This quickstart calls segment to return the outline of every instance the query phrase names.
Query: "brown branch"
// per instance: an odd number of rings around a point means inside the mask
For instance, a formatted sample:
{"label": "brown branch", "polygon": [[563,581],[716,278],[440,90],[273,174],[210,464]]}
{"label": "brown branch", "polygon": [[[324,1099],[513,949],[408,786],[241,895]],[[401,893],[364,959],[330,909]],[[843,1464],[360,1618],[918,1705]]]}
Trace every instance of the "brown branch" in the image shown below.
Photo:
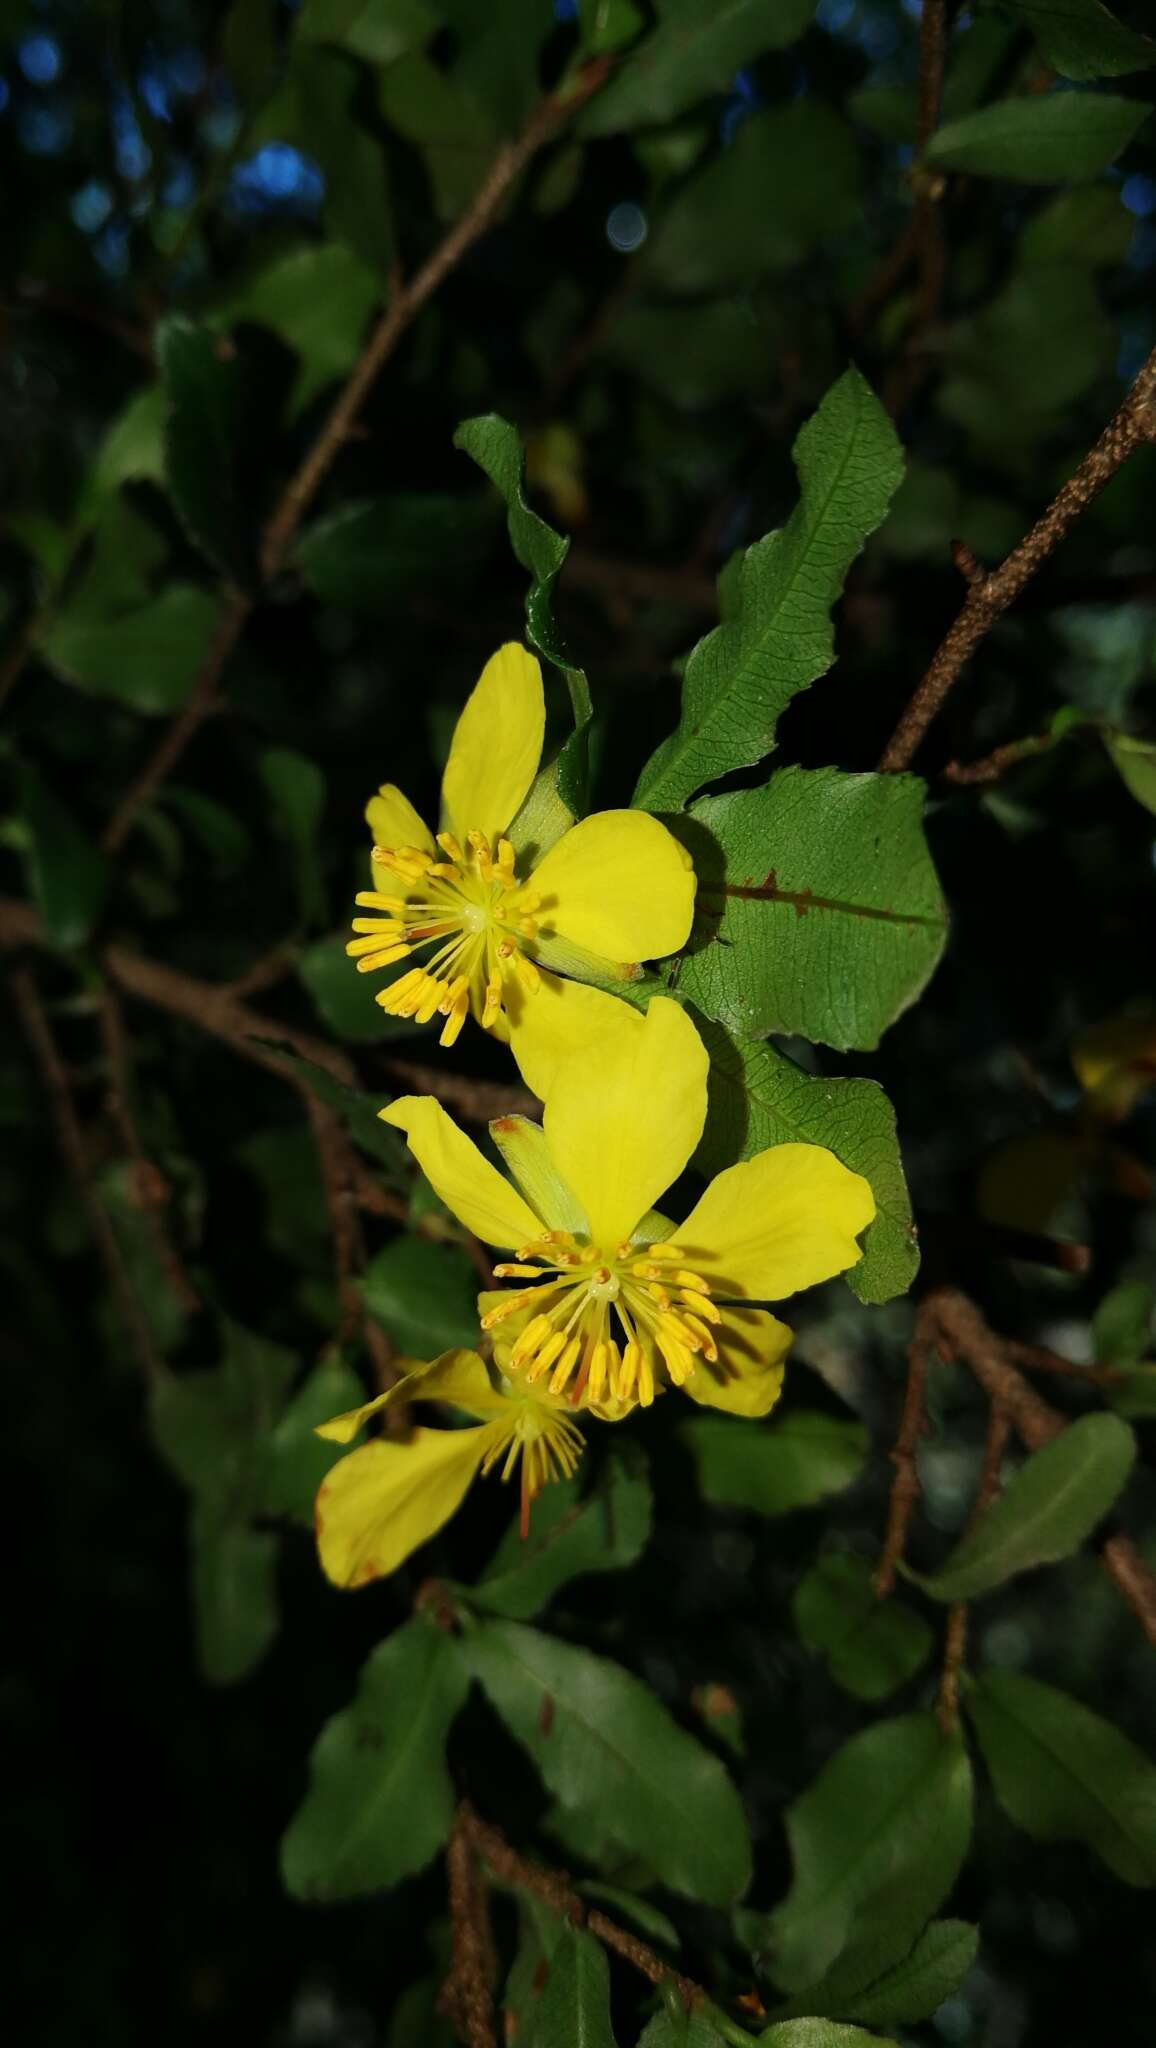
{"label": "brown branch", "polygon": [[131,1169],[135,1196],[149,1228],[157,1258],[175,1300],[185,1313],[195,1313],[201,1302],[165,1226],[164,1214],[171,1193],[166,1179],[145,1152],[134,1113],[129,1042],[120,1001],[113,988],[106,986],[100,996],[99,1021],[108,1074],[107,1107],[118,1132]]}
{"label": "brown branch", "polygon": [[1136,449],[1156,436],[1156,353],[1154,349],[1106,429],[1035,525],[998,568],[969,588],[965,603],[908,704],[880,760],[881,772],[895,772],[907,768],[926,730],[942,706],[959,675],[983,639],[1061,542],[1067,532]]}
{"label": "brown branch", "polygon": [[468,1122],[485,1124],[492,1120],[517,1115],[536,1117],[540,1109],[539,1101],[526,1089],[517,1085],[475,1079],[436,1067],[389,1056],[382,1062],[390,1076],[420,1093],[432,1095]]}
{"label": "brown branch", "polygon": [[18,964],[9,971],[9,986],[47,1094],[60,1152],[74,1181],[96,1247],[146,1381],[155,1385],[164,1375],[165,1367],[155,1348],[147,1321],[136,1297],[112,1222],[93,1182],[87,1149],[74,1104],[70,1082],[30,968]]}
{"label": "brown branch", "polygon": [[1005,1343],[1008,1358],[1017,1366],[1026,1370],[1062,1377],[1097,1388],[1125,1384],[1127,1373],[1113,1366],[1083,1365],[1063,1357],[1048,1347],[1006,1338]]}
{"label": "brown branch", "polygon": [[469,2048],[497,2048],[492,1991],[495,1969],[485,1883],[479,1865],[478,1851],[466,1819],[468,1808],[461,1807],[447,1848],[446,1863],[452,1934],[452,1962],[439,1999],[439,2010],[449,2019],[459,2040]]}
{"label": "brown branch", "polygon": [[882,1599],[891,1593],[903,1555],[911,1519],[921,1494],[916,1454],[919,1439],[926,1427],[925,1408],[927,1368],[934,1340],[918,1327],[909,1348],[907,1379],[899,1432],[891,1456],[895,1469],[890,1495],[887,1526],[883,1548],[874,1579],[876,1595]]}
{"label": "brown branch", "polygon": [[[962,1600],[951,1607],[946,1626],[943,1663],[936,1711],[946,1734],[951,1731],[957,1720],[961,1676],[967,1649],[968,1627],[968,1603]],[[993,1400],[990,1410],[979,1487],[965,1533],[970,1534],[999,1491],[1001,1464],[1010,1428],[1010,1418],[1000,1402]]]}
{"label": "brown branch", "polygon": [[[919,1327],[928,1342],[938,1337],[970,1370],[994,1402],[1004,1409],[1024,1444],[1032,1450],[1055,1439],[1068,1425],[1066,1419],[1038,1394],[1010,1360],[1006,1341],[993,1331],[975,1305],[957,1289],[941,1288],[928,1295],[920,1308]],[[1156,1648],[1156,1577],[1129,1537],[1117,1534],[1104,1539],[1099,1547],[1102,1564],[1138,1620],[1149,1642]]]}
{"label": "brown branch", "polygon": [[[399,285],[314,444],[282,492],[266,528],[261,554],[262,575],[270,581],[285,567],[299,525],[313,503],[340,450],[355,432],[358,415],[377,377],[414,319],[471,247],[489,229],[510,189],[539,149],[599,89],[613,67],[611,58],[600,58],[585,66],[566,95],[552,94],[540,104],[518,140],[502,145],[471,203],[410,283]],[[222,673],[253,608],[254,598],[234,589],[225,593],[213,640],[187,706],[177,716],[111,818],[103,840],[105,851],[115,853],[125,840],[142,806],[151,800],[216,702]]]}
{"label": "brown branch", "polygon": [[687,2013],[712,2005],[708,1993],[693,1980],[674,1970],[670,1964],[633,1933],[624,1930],[600,1911],[588,1909],[564,1872],[550,1870],[525,1858],[507,1842],[502,1832],[479,1817],[467,1801],[459,1809],[457,1825],[484,1860],[498,1882],[515,1889],[528,1891],[541,1898],[559,1915],[577,1927],[584,1927],[654,1984],[674,1984]]}
{"label": "brown branch", "polygon": [[1047,733],[1006,743],[994,749],[990,754],[970,763],[949,762],[942,771],[943,779],[957,786],[988,785],[997,782],[1012,767],[1049,749],[1054,743],[1052,734]]}

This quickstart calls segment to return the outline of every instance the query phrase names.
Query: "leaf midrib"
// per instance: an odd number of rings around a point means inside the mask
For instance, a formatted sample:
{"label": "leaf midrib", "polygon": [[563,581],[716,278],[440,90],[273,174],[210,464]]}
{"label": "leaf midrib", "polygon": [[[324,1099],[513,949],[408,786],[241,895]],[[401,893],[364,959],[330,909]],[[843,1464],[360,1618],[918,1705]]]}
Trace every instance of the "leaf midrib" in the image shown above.
{"label": "leaf midrib", "polygon": [[981,1688],[984,1707],[998,1719],[1002,1715],[1004,1721],[1018,1731],[1023,1739],[1051,1761],[1061,1775],[1090,1801],[1109,1824],[1110,1831],[1119,1837],[1156,1880],[1156,1855],[1151,1854],[1146,1844],[1139,1842],[1128,1833],[1126,1822],[1113,1808],[1107,1805],[1097,1790],[1080,1777],[1068,1760],[1052,1747],[1038,1731]]}
{"label": "leaf midrib", "polygon": [[[1041,1496],[1031,1521],[1012,1526],[1011,1541],[1013,1551],[1016,1541],[1022,1542],[1025,1534],[1037,1529],[1042,1520],[1045,1525],[1057,1509],[1061,1509],[1073,1493],[1077,1493],[1089,1476],[1088,1464],[1072,1467],[1066,1483]],[[965,1572],[969,1567],[966,1557],[966,1545],[978,1543],[981,1531],[977,1529],[974,1537],[965,1539],[959,1550],[965,1555],[962,1567],[958,1559],[954,1565],[949,1562],[939,1573],[932,1575],[925,1585],[950,1586],[962,1568]],[[971,1598],[987,1588],[987,1584],[1001,1584],[1004,1578],[1013,1576],[1019,1571],[1033,1569],[1055,1560],[1048,1556],[1028,1555],[997,1580],[978,1586],[971,1586],[969,1591],[955,1596]],[[1093,1524],[1107,1513],[1127,1480],[1126,1470],[1116,1491],[1094,1517]],[[1003,1497],[1004,1502],[1014,1497],[1014,1483]],[[974,1552],[969,1566],[973,1572],[976,1567],[976,1556]],[[981,1548],[978,1552],[978,1562],[982,1565],[985,1554]],[[993,1553],[989,1548],[987,1556],[998,1556],[998,1551]],[[1077,1547],[1082,1538],[1077,1538],[1072,1548]],[[1061,1557],[1070,1553],[1065,1551],[1060,1553]]]}
{"label": "leaf midrib", "polygon": [[[384,1775],[377,1780],[372,1795],[360,1803],[352,1826],[342,1838],[342,1847],[334,1862],[337,1867],[360,1846],[363,1836],[376,1828],[377,1809],[383,1797],[391,1796],[399,1770],[418,1753],[423,1742],[428,1742],[433,1730],[426,1716],[439,1688],[439,1680],[446,1662],[444,1646],[438,1643],[427,1664],[425,1680],[419,1697],[408,1702],[408,1720],[403,1723],[401,1740]],[[357,1704],[350,1711],[352,1716],[358,1717]]]}

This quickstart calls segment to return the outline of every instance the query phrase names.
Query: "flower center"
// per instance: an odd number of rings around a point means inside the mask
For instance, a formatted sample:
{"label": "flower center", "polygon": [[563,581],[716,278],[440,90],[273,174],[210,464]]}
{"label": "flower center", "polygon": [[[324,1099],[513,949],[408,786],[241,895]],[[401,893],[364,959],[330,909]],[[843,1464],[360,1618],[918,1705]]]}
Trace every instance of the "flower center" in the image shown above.
{"label": "flower center", "polygon": [[654,1359],[659,1354],[674,1385],[682,1385],[694,1371],[699,1353],[712,1363],[719,1356],[712,1328],[723,1320],[705,1279],[685,1264],[685,1252],[665,1240],[645,1247],[623,1242],[610,1254],[563,1231],[550,1231],[518,1251],[517,1262],[496,1266],[495,1276],[530,1281],[481,1319],[488,1330],[526,1306],[534,1312],[512,1347],[511,1364],[532,1384],[550,1372],[549,1392],[568,1390],[570,1402],[635,1399],[648,1406],[655,1394]]}
{"label": "flower center", "polygon": [[384,880],[393,878],[393,889],[358,893],[357,904],[380,915],[353,920],[354,939],[347,948],[362,972],[374,971],[430,948],[425,964],[416,965],[377,996],[386,1013],[426,1022],[439,1013],[447,1019],[439,1040],[443,1046],[453,1045],[471,1008],[485,1027],[490,1029],[505,1006],[505,983],[513,975],[530,994],[538,985],[538,970],[524,948],[538,934],[534,914],[541,901],[518,884],[512,842],[499,836],[494,845],[480,831],[470,830],[465,848],[451,832],[437,836],[442,860],[417,848],[373,846],[372,857]]}

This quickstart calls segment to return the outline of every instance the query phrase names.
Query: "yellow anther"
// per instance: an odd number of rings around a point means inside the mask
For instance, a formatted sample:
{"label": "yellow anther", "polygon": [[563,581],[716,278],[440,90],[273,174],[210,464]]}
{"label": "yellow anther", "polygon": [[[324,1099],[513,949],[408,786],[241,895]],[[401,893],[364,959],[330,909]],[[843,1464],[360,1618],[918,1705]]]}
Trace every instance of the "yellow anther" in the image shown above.
{"label": "yellow anther", "polygon": [[450,832],[442,832],[437,835],[437,843],[452,861],[459,866],[464,864],[466,857],[464,851],[456,837]]}
{"label": "yellow anther", "polygon": [[441,1013],[446,1016],[458,1005],[462,997],[468,994],[468,976],[462,975],[454,978],[446,986],[439,1007]]}
{"label": "yellow anther", "polygon": [[[356,960],[358,972],[367,973],[398,962],[410,956],[412,949],[408,943],[394,943],[374,952],[367,953]],[[346,952],[352,952],[353,948],[349,946]]]}
{"label": "yellow anther", "polygon": [[685,1255],[682,1249],[671,1242],[658,1240],[649,1244],[646,1249],[651,1258],[661,1260],[682,1260]]}
{"label": "yellow anther", "polygon": [[526,954],[519,951],[515,953],[515,963],[516,969],[525,987],[530,994],[536,992],[540,983],[540,976],[537,967]]}
{"label": "yellow anther", "polygon": [[482,1020],[483,1028],[491,1029],[502,1010],[502,987],[500,979],[495,975],[487,981]]}
{"label": "yellow anther", "polygon": [[393,915],[402,915],[407,907],[404,898],[397,896],[388,896],[375,891],[357,892],[355,899],[357,906],[375,910]]}
{"label": "yellow anther", "polygon": [[533,1317],[515,1343],[512,1354],[512,1360],[515,1365],[521,1365],[531,1354],[535,1352],[542,1341],[549,1333],[551,1327],[547,1317],[540,1314]]}
{"label": "yellow anther", "polygon": [[663,1276],[663,1267],[649,1260],[640,1260],[633,1263],[631,1270],[637,1277],[651,1281],[661,1280]]}
{"label": "yellow anther", "polygon": [[601,1399],[606,1389],[608,1376],[612,1377],[617,1359],[617,1347],[610,1341],[595,1343],[591,1350],[586,1392],[590,1401],[596,1403]]}
{"label": "yellow anther", "polygon": [[439,1038],[440,1047],[448,1049],[454,1045],[464,1025],[469,1009],[468,996],[462,996],[451,1009]]}
{"label": "yellow anther", "polygon": [[528,916],[524,916],[518,919],[517,927],[521,935],[528,939],[534,939],[538,932],[538,924],[534,919]]}
{"label": "yellow anther", "polygon": [[527,1370],[527,1380],[533,1384],[547,1372],[566,1346],[567,1340],[562,1331],[553,1331],[541,1345]]}
{"label": "yellow anther", "polygon": [[609,1282],[612,1276],[609,1268],[603,1265],[598,1267],[595,1271],[592,1277],[596,1284],[605,1285]]}
{"label": "yellow anther", "polygon": [[514,957],[518,950],[514,941],[508,938],[499,941],[496,949],[498,957],[504,961],[508,961]]}
{"label": "yellow anther", "polygon": [[722,1322],[722,1312],[709,1296],[683,1288],[680,1292],[680,1300],[689,1305],[696,1314],[717,1325]]}
{"label": "yellow anther", "polygon": [[413,1013],[415,1020],[418,1024],[428,1023],[438,1011],[443,984],[434,976],[426,973],[425,984],[419,1001]]}
{"label": "yellow anther", "polygon": [[494,1327],[528,1304],[532,1297],[528,1291],[519,1290],[481,1316],[481,1327],[485,1330]]}
{"label": "yellow anther", "polygon": [[615,1256],[617,1260],[622,1261],[630,1258],[635,1249],[631,1241],[627,1240],[616,1245]]}
{"label": "yellow anther", "polygon": [[556,1394],[561,1393],[569,1378],[581,1348],[580,1340],[576,1337],[571,1337],[564,1345],[550,1381],[550,1391]]}
{"label": "yellow anther", "polygon": [[520,1263],[508,1262],[495,1265],[494,1270],[495,1278],[530,1278],[540,1281],[547,1276],[542,1266]]}
{"label": "yellow anther", "polygon": [[514,847],[508,838],[500,837],[496,844],[497,862],[501,877],[508,883],[513,880],[516,860]]}
{"label": "yellow anther", "polygon": [[717,1345],[709,1328],[694,1315],[687,1315],[684,1319],[686,1325],[698,1338],[699,1346],[707,1360],[713,1363],[717,1361],[718,1355]]}
{"label": "yellow anther", "polygon": [[682,1288],[709,1295],[711,1290],[708,1282],[700,1274],[688,1269],[679,1269],[674,1272],[672,1278]]}
{"label": "yellow anther", "polygon": [[616,1390],[621,1398],[630,1398],[637,1382],[640,1370],[644,1362],[644,1354],[641,1346],[633,1340],[628,1342],[622,1355]]}
{"label": "yellow anther", "polygon": [[666,1289],[655,1283],[651,1282],[647,1286],[645,1291],[648,1295],[658,1306],[661,1312],[669,1311],[671,1307],[671,1297]]}

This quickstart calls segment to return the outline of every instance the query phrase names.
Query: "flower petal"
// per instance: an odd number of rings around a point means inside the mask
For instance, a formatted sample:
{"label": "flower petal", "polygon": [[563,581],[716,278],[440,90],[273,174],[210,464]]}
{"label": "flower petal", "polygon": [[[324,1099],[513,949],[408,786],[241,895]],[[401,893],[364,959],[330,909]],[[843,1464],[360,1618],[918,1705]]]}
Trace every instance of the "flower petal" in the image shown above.
{"label": "flower petal", "polygon": [[849,1269],[863,1254],[856,1238],[875,1217],[875,1200],[868,1181],[846,1168],[827,1148],[805,1144],[783,1144],[725,1170],[715,1178],[676,1235],[689,1263],[707,1275],[717,1292],[779,1300]]}
{"label": "flower petal", "polygon": [[504,833],[524,800],[538,768],[544,739],[545,711],[541,672],[538,662],[521,644],[507,643],[488,661],[457,722],[443,779],[443,804],[451,827],[461,840],[470,829],[478,829],[491,840]]}
{"label": "flower petal", "polygon": [[714,1364],[700,1358],[692,1375],[680,1390],[701,1405],[752,1418],[764,1417],[776,1403],[783,1385],[785,1359],[793,1340],[793,1331],[768,1313],[725,1311],[725,1322],[719,1332],[719,1358]]}
{"label": "flower petal", "polygon": [[373,836],[373,844],[388,848],[411,846],[437,857],[437,849],[433,835],[403,792],[395,785],[387,782],[367,804],[365,815]]}
{"label": "flower petal", "polygon": [[616,810],[592,814],[565,833],[534,870],[529,887],[544,900],[535,917],[578,946],[613,961],[632,961],[662,957],[685,944],[691,929],[696,883],[690,855],[658,819],[638,810]]}
{"label": "flower petal", "polygon": [[472,1234],[497,1247],[513,1250],[542,1234],[542,1221],[498,1170],[480,1152],[432,1097],[406,1096],[379,1112],[382,1120],[405,1132],[410,1148],[434,1190]]}
{"label": "flower petal", "polygon": [[408,1440],[378,1439],[350,1453],[332,1468],[317,1494],[316,1531],[321,1564],[333,1584],[350,1589],[390,1573],[449,1520],[463,1499],[490,1446],[496,1426],[492,1423],[463,1429],[416,1429]]}
{"label": "flower petal", "polygon": [[[390,1388],[362,1405],[340,1414],[315,1427],[314,1434],[331,1441],[350,1443],[370,1416],[399,1401],[406,1403],[422,1400],[443,1401],[483,1418],[502,1412],[506,1398],[494,1390],[481,1357],[471,1350],[453,1349],[431,1362],[412,1365]],[[400,1367],[409,1361],[396,1361]]]}
{"label": "flower petal", "polygon": [[489,1126],[490,1132],[512,1176],[543,1223],[551,1230],[560,1229],[579,1236],[588,1235],[587,1220],[579,1204],[559,1175],[540,1125],[523,1116],[513,1115],[493,1120]]}
{"label": "flower petal", "polygon": [[604,1041],[609,1033],[641,1023],[640,1014],[615,996],[587,984],[564,979],[541,969],[534,993],[507,984],[507,1011],[510,1046],[528,1089],[542,1101],[552,1089],[559,1064]]}
{"label": "flower petal", "polygon": [[557,1168],[586,1210],[594,1240],[607,1248],[629,1237],[635,1227],[683,1170],[700,1137],[705,1119],[708,1055],[689,1016],[669,997],[653,998],[644,1019],[628,1012],[622,1025],[559,1066],[545,1106],[544,1131]]}

